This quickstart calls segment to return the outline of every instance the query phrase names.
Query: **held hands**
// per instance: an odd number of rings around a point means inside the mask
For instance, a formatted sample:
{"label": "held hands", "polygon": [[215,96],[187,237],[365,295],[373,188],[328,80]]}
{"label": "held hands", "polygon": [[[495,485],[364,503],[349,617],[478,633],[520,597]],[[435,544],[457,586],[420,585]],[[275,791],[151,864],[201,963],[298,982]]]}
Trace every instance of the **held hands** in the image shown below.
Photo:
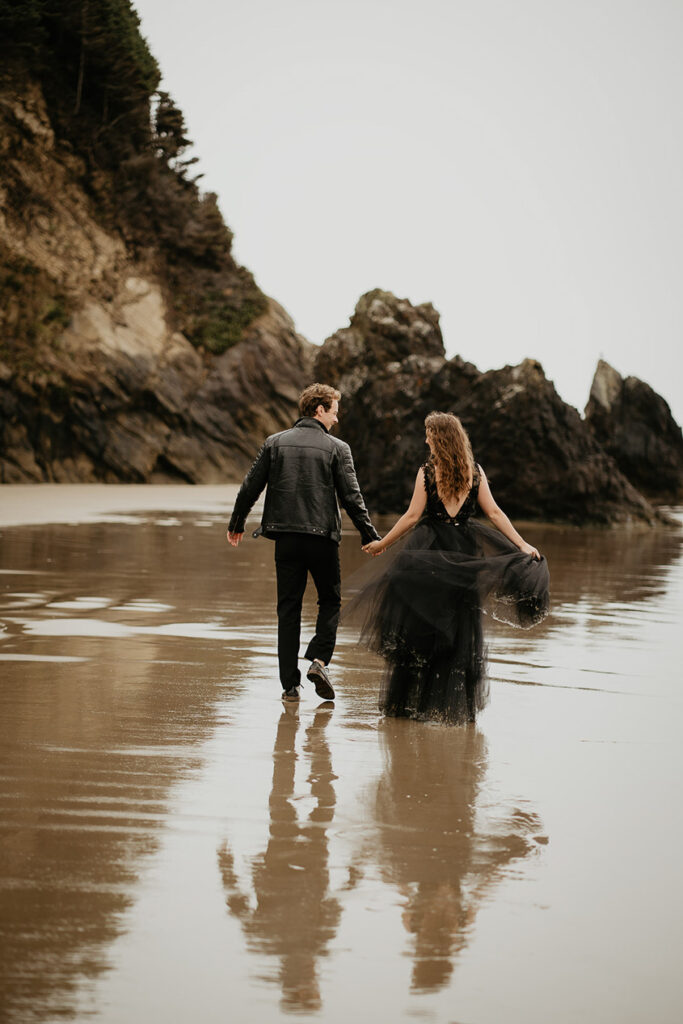
{"label": "held hands", "polygon": [[241,540],[244,535],[243,533],[232,533],[228,530],[227,535],[228,542],[234,547],[237,547]]}
{"label": "held hands", "polygon": [[385,547],[383,546],[382,541],[375,540],[362,546],[362,550],[374,557],[380,555],[385,552]]}

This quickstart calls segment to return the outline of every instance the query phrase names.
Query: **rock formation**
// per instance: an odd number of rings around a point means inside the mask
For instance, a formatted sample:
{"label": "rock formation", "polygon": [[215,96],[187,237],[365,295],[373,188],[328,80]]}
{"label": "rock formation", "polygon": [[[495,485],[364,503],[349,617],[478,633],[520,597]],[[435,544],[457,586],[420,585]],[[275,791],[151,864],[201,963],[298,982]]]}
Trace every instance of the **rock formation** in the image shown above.
{"label": "rock formation", "polygon": [[[242,477],[264,435],[291,425],[300,388],[311,380],[314,348],[297,333],[284,310],[261,292],[250,273],[231,257],[232,237],[212,196],[200,193],[185,155],[189,146],[182,114],[159,85],[159,71],[129,0],[87,5],[75,0],[0,2],[0,482],[65,481],[160,481],[215,482]],[[362,486],[376,511],[401,511],[411,494],[413,473],[424,458],[423,417],[435,407],[460,414],[501,503],[514,516],[586,522],[654,521],[655,513],[596,440],[608,445],[634,480],[651,494],[680,494],[681,440],[662,400],[639,382],[618,382],[605,371],[597,375],[588,415],[593,432],[559,397],[537,362],[482,373],[458,357],[446,361],[438,314],[430,304],[416,306],[376,290],[361,297],[350,325],[330,338],[316,356],[315,376],[343,387],[342,433],[353,445]],[[661,466],[662,492],[652,487],[646,470],[654,461]]]}
{"label": "rock formation", "polygon": [[605,361],[599,360],[592,384],[589,401],[585,411],[585,419],[599,443],[614,459],[622,472],[638,490],[653,500],[668,502],[680,501],[683,496],[683,435],[665,400],[647,384],[634,377],[624,378]]}
{"label": "rock formation", "polygon": [[268,310],[245,333],[244,340],[218,357],[198,352],[181,334],[170,332],[164,318],[165,307],[158,287],[147,279],[130,276],[108,304],[90,303],[76,313],[67,329],[27,372],[0,364],[0,413],[2,417],[0,470],[3,482],[80,481],[162,482],[168,480],[208,483],[238,479],[250,464],[263,436],[291,425],[302,380],[306,377],[307,344],[297,335],[287,314],[271,300]]}
{"label": "rock formation", "polygon": [[105,7],[47,0],[43,5],[2,7],[2,26],[12,19],[17,48],[8,52],[8,35],[0,39],[0,481],[154,481],[171,479],[208,483],[240,478],[265,434],[287,427],[297,415],[296,399],[310,372],[313,347],[298,334],[284,309],[261,293],[249,272],[233,261],[230,234],[211,195],[201,195],[181,155],[188,144],[181,114],[166,94],[155,92],[159,72],[137,28],[137,17],[127,2],[114,0],[118,19],[109,19]]}
{"label": "rock formation", "polygon": [[412,492],[415,472],[426,456],[423,421],[427,413],[435,409],[457,413],[471,436],[476,458],[485,468],[495,496],[510,516],[581,523],[654,522],[658,514],[621,473],[612,458],[604,452],[576,410],[563,402],[537,362],[527,359],[521,365],[482,373],[459,357],[446,360],[438,315],[431,305],[414,306],[378,289],[362,296],[349,325],[327,340],[317,355],[314,370],[316,378],[333,382],[343,391],[339,433],[352,445],[360,483],[369,505],[377,512],[404,511]]}

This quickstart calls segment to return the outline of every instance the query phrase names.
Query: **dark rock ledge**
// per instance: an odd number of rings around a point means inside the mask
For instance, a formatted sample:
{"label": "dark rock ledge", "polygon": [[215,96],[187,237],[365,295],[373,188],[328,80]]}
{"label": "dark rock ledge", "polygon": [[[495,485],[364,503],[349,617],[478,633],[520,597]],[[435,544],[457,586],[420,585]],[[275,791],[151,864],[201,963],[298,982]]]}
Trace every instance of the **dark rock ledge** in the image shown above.
{"label": "dark rock ledge", "polygon": [[623,474],[612,457],[601,446],[580,414],[560,398],[538,362],[527,358],[521,364],[483,373],[458,356],[446,360],[438,314],[430,304],[416,305],[376,289],[361,297],[348,327],[333,334],[319,350],[313,371],[317,379],[334,382],[343,393],[339,433],[352,445],[360,483],[369,505],[376,512],[402,512],[410,498],[417,469],[426,456],[423,419],[432,410],[452,411],[461,418],[471,437],[476,458],[485,468],[495,496],[505,510],[514,518],[564,521],[575,524],[655,523],[663,518]]}
{"label": "dark rock ledge", "polygon": [[313,346],[297,334],[287,313],[271,299],[268,310],[245,332],[244,340],[220,356],[199,353],[182,335],[167,332],[162,299],[154,286],[139,280],[135,299],[117,311],[94,305],[76,314],[62,337],[27,370],[0,363],[0,480],[4,483],[37,482],[162,482],[219,483],[240,478],[251,462],[262,437],[292,424],[302,383],[308,378]]}
{"label": "dark rock ledge", "polygon": [[612,456],[620,469],[633,485],[651,500],[668,503],[680,502],[683,498],[683,437],[681,428],[674,419],[666,401],[644,382],[632,376],[624,378],[605,361],[600,360],[592,384],[589,401],[585,411],[585,418],[596,439],[608,454]]}

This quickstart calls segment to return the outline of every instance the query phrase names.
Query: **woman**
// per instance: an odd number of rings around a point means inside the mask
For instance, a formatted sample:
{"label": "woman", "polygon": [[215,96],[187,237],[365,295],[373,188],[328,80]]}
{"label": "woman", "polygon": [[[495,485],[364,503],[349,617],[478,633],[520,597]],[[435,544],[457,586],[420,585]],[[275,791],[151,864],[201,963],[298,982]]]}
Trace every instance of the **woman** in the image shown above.
{"label": "woman", "polygon": [[[408,509],[384,538],[363,546],[373,557],[383,553],[405,534],[413,530],[381,576],[363,587],[352,599],[344,615],[362,619],[361,640],[386,657],[388,671],[379,706],[388,715],[458,723],[473,720],[488,698],[480,614],[486,604],[496,617],[527,628],[547,615],[549,575],[546,561],[533,546],[525,541],[493,499],[484,470],[474,462],[469,439],[458,418],[448,413],[433,412],[424,420],[430,456],[417,473],[413,495]],[[478,505],[496,529],[471,519]]]}

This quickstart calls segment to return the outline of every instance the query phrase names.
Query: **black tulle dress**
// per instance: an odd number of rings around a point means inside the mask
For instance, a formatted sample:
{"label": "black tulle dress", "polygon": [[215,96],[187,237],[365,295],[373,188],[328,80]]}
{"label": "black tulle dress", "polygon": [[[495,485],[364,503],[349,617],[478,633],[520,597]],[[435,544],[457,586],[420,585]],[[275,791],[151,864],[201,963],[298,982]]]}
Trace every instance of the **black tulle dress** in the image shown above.
{"label": "black tulle dress", "polygon": [[361,642],[386,658],[387,670],[380,697],[380,708],[386,715],[431,720],[454,724],[472,721],[489,700],[482,627],[482,611],[525,629],[544,619],[549,607],[549,573],[545,558],[538,560],[526,555],[494,528],[472,518],[477,506],[480,471],[476,466],[470,492],[456,516],[450,517],[438,495],[431,459],[423,466],[427,500],[424,515],[411,533],[374,564],[361,581],[351,582],[351,598],[345,609],[343,619],[361,625]]}

